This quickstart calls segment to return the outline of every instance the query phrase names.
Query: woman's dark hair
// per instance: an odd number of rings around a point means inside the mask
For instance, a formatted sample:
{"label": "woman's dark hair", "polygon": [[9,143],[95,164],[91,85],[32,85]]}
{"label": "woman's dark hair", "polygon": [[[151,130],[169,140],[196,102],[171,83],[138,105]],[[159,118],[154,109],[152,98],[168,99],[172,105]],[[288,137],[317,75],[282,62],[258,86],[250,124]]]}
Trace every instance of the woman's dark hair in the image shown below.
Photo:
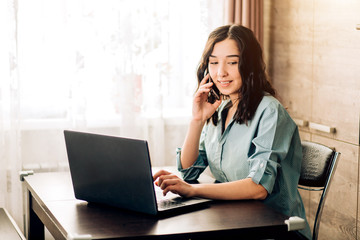
{"label": "woman's dark hair", "polygon": [[[238,66],[242,81],[242,85],[239,91],[239,97],[240,97],[237,109],[234,116],[235,121],[241,124],[243,123],[247,124],[253,117],[258,106],[265,94],[276,95],[275,91],[268,80],[268,79],[265,69],[266,67],[263,58],[262,48],[251,30],[241,25],[227,25],[218,28],[211,32],[202,55],[200,63],[197,70],[198,86],[203,78],[205,70],[208,68],[209,58],[213,50],[215,44],[227,39],[231,39],[236,41],[240,54],[240,58]],[[214,124],[217,125],[218,119],[218,114],[216,111],[211,118]]]}

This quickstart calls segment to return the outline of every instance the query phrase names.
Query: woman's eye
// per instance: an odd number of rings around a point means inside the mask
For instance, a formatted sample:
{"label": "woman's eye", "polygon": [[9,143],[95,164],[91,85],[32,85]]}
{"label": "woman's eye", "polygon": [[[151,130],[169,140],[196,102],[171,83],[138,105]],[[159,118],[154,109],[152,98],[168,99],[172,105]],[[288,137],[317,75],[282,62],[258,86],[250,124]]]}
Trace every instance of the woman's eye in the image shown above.
{"label": "woman's eye", "polygon": [[237,65],[239,63],[235,61],[236,62],[229,62],[230,65]]}
{"label": "woman's eye", "polygon": [[210,64],[217,64],[219,62],[210,62]]}

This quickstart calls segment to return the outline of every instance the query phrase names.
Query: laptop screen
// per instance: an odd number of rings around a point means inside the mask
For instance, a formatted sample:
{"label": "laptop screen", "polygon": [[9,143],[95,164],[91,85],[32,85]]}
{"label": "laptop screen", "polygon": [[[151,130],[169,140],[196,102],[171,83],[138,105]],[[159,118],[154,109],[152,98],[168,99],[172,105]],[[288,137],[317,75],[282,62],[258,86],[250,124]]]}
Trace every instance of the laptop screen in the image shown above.
{"label": "laptop screen", "polygon": [[147,141],[88,133],[65,130],[64,133],[71,175],[76,198],[90,202],[107,204],[118,207],[151,214],[157,214],[157,209],[151,170],[151,166]]}

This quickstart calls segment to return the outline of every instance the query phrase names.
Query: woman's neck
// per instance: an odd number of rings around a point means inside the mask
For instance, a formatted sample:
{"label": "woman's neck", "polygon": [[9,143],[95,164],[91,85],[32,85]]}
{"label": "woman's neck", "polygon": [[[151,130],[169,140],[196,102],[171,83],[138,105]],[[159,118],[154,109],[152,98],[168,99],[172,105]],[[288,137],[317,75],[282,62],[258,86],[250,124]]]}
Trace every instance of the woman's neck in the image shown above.
{"label": "woman's neck", "polygon": [[240,99],[240,97],[235,97],[237,98],[230,98],[232,105],[230,109],[237,109],[238,104]]}

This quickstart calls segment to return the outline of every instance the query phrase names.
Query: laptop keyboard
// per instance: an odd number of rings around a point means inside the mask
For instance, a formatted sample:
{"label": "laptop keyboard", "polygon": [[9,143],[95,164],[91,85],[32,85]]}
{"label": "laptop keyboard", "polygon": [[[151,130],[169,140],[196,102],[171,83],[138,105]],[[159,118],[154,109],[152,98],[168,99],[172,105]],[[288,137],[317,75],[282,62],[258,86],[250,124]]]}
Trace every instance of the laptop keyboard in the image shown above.
{"label": "laptop keyboard", "polygon": [[169,209],[185,205],[184,203],[184,199],[180,197],[172,198],[167,198],[167,197],[162,195],[162,192],[156,192],[157,201],[158,205],[159,208],[164,209]]}

